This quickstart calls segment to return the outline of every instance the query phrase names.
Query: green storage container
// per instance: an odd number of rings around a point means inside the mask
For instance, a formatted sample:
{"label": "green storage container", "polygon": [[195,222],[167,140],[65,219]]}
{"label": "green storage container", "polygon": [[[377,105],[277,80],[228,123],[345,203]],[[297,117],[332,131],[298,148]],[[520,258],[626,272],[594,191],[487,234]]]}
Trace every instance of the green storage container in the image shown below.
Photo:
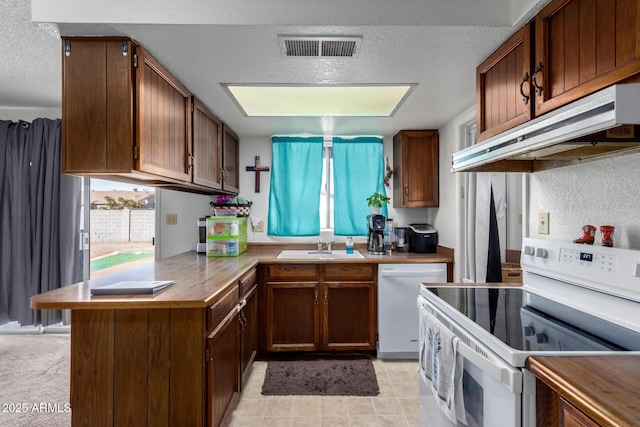
{"label": "green storage container", "polygon": [[248,247],[247,238],[246,234],[236,238],[232,237],[227,237],[215,236],[207,237],[207,257],[230,257],[237,256],[247,251]]}
{"label": "green storage container", "polygon": [[232,237],[247,236],[247,218],[245,217],[238,218],[230,217],[208,217],[206,220],[206,225],[207,237]]}

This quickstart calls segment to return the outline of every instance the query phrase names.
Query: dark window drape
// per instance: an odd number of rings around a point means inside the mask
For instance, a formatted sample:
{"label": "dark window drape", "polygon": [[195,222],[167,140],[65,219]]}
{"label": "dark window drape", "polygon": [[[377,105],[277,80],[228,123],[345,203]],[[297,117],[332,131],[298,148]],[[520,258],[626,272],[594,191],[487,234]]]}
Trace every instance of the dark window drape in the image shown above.
{"label": "dark window drape", "polygon": [[79,245],[80,187],[79,178],[60,176],[61,137],[61,120],[37,119],[32,122],[0,121],[0,324],[16,320],[22,325],[46,325],[58,323],[63,319],[59,310],[36,311],[29,308],[29,300],[31,296],[67,285],[79,280],[77,249]]}

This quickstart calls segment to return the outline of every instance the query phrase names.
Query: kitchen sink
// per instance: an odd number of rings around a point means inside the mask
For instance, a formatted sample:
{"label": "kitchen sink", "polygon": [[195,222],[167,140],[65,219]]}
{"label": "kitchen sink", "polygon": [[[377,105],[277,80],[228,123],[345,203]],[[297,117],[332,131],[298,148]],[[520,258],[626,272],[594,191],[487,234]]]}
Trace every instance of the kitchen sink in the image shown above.
{"label": "kitchen sink", "polygon": [[337,260],[342,259],[363,259],[364,257],[359,251],[355,250],[351,255],[343,251],[325,251],[321,253],[316,251],[304,250],[283,250],[275,257],[278,259],[294,259],[298,260],[302,259],[315,260],[329,260],[333,259]]}

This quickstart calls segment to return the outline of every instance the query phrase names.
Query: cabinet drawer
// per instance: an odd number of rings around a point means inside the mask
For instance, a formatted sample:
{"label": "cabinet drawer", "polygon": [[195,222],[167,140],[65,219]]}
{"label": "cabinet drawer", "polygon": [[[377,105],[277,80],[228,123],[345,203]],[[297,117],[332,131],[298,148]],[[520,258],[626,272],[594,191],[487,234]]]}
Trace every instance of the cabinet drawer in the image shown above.
{"label": "cabinet drawer", "polygon": [[210,332],[238,302],[239,298],[239,286],[232,286],[225,294],[207,309],[207,332]]}
{"label": "cabinet drawer", "polygon": [[257,283],[257,274],[256,269],[254,269],[240,279],[239,284],[240,288],[239,292],[241,296],[245,296],[248,291]]}
{"label": "cabinet drawer", "polygon": [[373,280],[376,276],[376,264],[325,264],[325,272],[324,276],[325,280],[336,281],[365,280]]}
{"label": "cabinet drawer", "polygon": [[311,264],[282,264],[278,265],[267,265],[267,279],[270,280],[315,279],[319,278],[319,265]]}

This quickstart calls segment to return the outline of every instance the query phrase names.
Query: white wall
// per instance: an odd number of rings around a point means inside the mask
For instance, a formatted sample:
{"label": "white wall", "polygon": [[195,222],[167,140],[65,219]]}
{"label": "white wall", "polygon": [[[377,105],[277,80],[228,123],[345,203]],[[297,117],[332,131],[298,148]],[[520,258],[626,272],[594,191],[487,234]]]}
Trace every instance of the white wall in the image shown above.
{"label": "white wall", "polygon": [[[158,260],[189,251],[195,251],[198,240],[198,228],[197,224],[198,218],[211,214],[211,208],[209,204],[212,199],[212,196],[201,195],[162,189],[156,189],[156,196],[156,247],[156,259]],[[176,225],[166,225],[166,217],[167,213],[177,214],[178,220]]]}
{"label": "white wall", "polygon": [[461,190],[463,183],[463,173],[451,173],[451,166],[452,154],[460,149],[461,134],[466,124],[475,119],[475,107],[471,107],[439,130],[439,184],[440,200],[439,207],[434,213],[433,224],[438,231],[440,245],[454,249],[454,281],[459,281],[462,256],[460,245],[464,238],[461,234],[460,221],[461,210],[464,206]]}
{"label": "white wall", "polygon": [[[240,142],[240,196],[253,201],[252,214],[265,221],[265,233],[255,233],[250,230],[248,234],[249,241],[262,242],[280,242],[284,241],[307,242],[314,242],[318,239],[314,237],[280,237],[268,236],[266,232],[267,228],[268,208],[270,181],[271,172],[261,172],[261,180],[260,193],[255,193],[255,172],[246,172],[246,166],[253,165],[255,160],[255,156],[260,156],[262,165],[271,167],[271,137],[256,137],[252,138],[242,138]],[[435,209],[400,208],[394,209],[392,205],[393,201],[388,205],[389,215],[399,226],[407,225],[411,223],[430,223],[429,213]],[[389,157],[389,165],[393,165],[392,144],[392,135],[383,139],[385,158]],[[331,240],[344,241],[346,237],[340,236],[334,238],[332,233],[322,231],[321,236],[323,241]],[[387,194],[393,198],[393,176],[387,189]],[[367,237],[358,237],[355,241],[365,241]]]}
{"label": "white wall", "polygon": [[[560,168],[530,174],[529,235],[535,238],[559,240],[570,242],[582,235],[581,227],[587,223],[598,228],[602,225],[612,225],[616,227],[614,234],[614,247],[640,249],[640,166],[640,153],[636,153],[588,162],[583,164]],[[549,212],[549,235],[541,235],[537,233],[537,212]],[[598,230],[595,245],[600,245],[602,235]]]}
{"label": "white wall", "polygon": [[0,107],[0,120],[7,120],[16,122],[20,120],[27,121],[32,121],[37,118],[44,118],[57,119],[62,117],[61,108],[30,108],[8,107]]}

